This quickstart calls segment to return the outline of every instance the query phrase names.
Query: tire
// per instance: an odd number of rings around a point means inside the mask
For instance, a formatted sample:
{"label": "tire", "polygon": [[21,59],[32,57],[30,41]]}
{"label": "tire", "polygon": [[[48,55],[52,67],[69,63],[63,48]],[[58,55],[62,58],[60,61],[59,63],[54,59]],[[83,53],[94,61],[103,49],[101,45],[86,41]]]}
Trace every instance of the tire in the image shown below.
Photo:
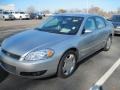
{"label": "tire", "polygon": [[7,20],[5,18],[4,15],[2,20],[5,21]]}
{"label": "tire", "polygon": [[42,19],[42,15],[41,17],[38,18],[41,19]]}
{"label": "tire", "polygon": [[19,19],[22,20],[22,16],[20,16]]}
{"label": "tire", "polygon": [[36,16],[35,19],[39,19],[39,16]]}
{"label": "tire", "polygon": [[[60,77],[60,78],[66,78],[70,76],[73,74],[76,68],[76,65],[77,65],[77,53],[74,51],[72,50],[67,51],[62,57],[60,61],[59,66],[58,66],[58,72],[57,72],[58,77]],[[69,70],[67,71],[67,67]],[[68,67],[70,67],[69,69]],[[68,71],[70,72],[68,73]],[[71,58],[71,59],[70,59]],[[69,60],[69,61],[68,61]],[[73,65],[72,65],[73,64]],[[70,65],[70,66],[69,66]],[[65,69],[66,68],[66,69]]]}
{"label": "tire", "polygon": [[112,41],[112,37],[110,35],[106,42],[105,47],[102,49],[105,51],[109,51],[111,47]]}

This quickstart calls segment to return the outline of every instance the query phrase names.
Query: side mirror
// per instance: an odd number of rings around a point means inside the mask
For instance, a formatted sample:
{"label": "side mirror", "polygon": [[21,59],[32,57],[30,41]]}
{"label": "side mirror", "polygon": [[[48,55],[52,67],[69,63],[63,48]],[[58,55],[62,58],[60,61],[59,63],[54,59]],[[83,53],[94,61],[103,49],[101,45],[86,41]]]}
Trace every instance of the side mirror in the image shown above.
{"label": "side mirror", "polygon": [[92,30],[88,29],[85,29],[84,33],[92,33]]}
{"label": "side mirror", "polygon": [[111,19],[107,19],[109,21],[113,21]]}
{"label": "side mirror", "polygon": [[93,31],[94,30],[86,29],[84,28],[82,32],[82,34],[92,33]]}

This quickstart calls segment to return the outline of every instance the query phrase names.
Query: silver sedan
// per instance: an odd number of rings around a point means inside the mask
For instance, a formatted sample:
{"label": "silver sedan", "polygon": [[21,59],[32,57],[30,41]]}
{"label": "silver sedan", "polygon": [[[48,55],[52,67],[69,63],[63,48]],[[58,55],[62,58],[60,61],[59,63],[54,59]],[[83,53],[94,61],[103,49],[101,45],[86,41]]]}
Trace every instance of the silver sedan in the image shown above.
{"label": "silver sedan", "polygon": [[34,29],[25,31],[18,34],[12,36],[4,40],[2,44],[1,43],[0,54],[0,61],[2,68],[8,72],[16,75],[25,77],[30,78],[37,78],[46,77],[55,74],[62,78],[66,78],[72,75],[75,70],[77,63],[92,54],[101,49],[108,51],[110,48],[112,41],[113,32],[113,28],[109,22],[102,17],[97,15],[85,14],[58,14],[50,17],[42,24],[38,27]]}

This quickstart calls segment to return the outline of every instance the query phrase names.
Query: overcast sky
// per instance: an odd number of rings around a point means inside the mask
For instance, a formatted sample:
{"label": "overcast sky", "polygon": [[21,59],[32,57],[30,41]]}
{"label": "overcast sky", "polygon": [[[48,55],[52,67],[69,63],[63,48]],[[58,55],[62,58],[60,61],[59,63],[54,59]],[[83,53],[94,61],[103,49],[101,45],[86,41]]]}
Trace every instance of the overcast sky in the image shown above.
{"label": "overcast sky", "polygon": [[54,11],[61,8],[66,9],[77,9],[75,8],[79,9],[82,9],[87,7],[87,3],[86,2],[88,1],[88,7],[93,6],[98,6],[105,10],[105,11],[116,10],[118,8],[120,8],[120,0],[4,0],[0,0],[0,4],[3,5],[5,5],[10,4],[15,5],[15,10],[26,10],[29,6],[33,6],[38,10],[48,9],[52,11]]}

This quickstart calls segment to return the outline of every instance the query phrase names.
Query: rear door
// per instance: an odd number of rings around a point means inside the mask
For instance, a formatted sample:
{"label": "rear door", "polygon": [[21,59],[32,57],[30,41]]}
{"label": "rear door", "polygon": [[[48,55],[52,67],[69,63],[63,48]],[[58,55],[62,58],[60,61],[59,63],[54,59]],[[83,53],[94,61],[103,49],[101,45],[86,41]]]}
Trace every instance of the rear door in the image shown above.
{"label": "rear door", "polygon": [[104,46],[109,35],[109,29],[108,31],[109,27],[108,29],[105,19],[101,17],[95,17],[95,20],[97,28],[96,37],[97,35],[96,39],[98,40],[96,44],[96,48],[99,49],[103,47]]}

